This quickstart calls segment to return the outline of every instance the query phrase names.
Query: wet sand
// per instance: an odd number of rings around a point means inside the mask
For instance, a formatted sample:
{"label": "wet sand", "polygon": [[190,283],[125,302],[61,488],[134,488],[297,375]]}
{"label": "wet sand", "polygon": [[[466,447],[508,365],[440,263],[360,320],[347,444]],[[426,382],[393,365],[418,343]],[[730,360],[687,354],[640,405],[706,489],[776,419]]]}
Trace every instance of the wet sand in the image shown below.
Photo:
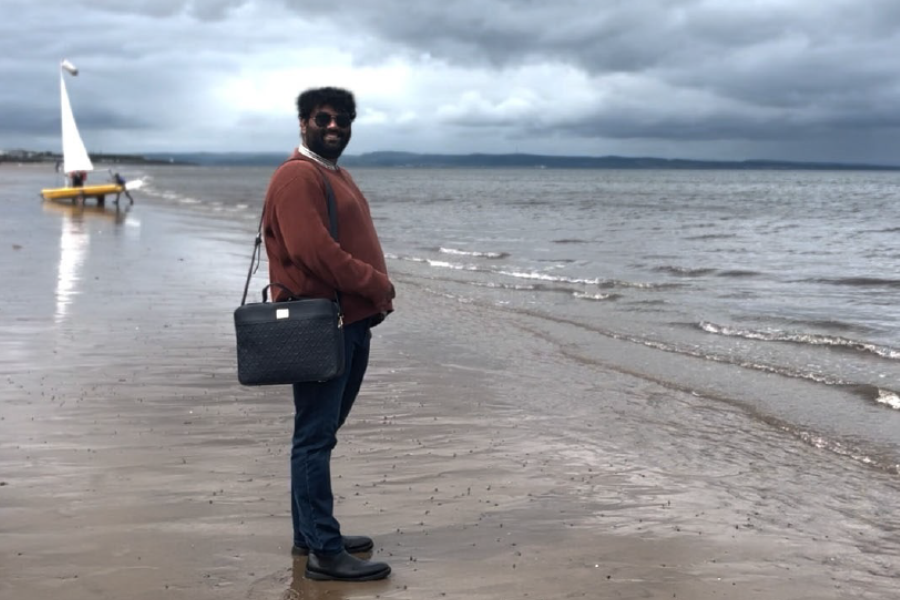
{"label": "wet sand", "polygon": [[[418,282],[398,279],[397,314],[375,331],[370,375],[332,458],[337,511],[345,533],[372,535],[377,559],[389,561],[395,571],[387,581],[359,584],[311,582],[301,578],[305,559],[292,559],[287,469],[292,409],[287,388],[248,389],[235,382],[231,313],[239,298],[251,236],[218,217],[191,216],[141,203],[124,220],[24,209],[21,216],[40,224],[13,240],[5,231],[0,260],[6,278],[0,424],[0,599],[312,598],[484,598],[737,598],[794,599],[883,598],[888,583],[864,582],[841,561],[853,548],[809,533],[782,508],[787,504],[803,515],[803,500],[762,502],[718,487],[717,479],[741,474],[663,473],[635,459],[635,448],[616,450],[625,440],[592,437],[592,423],[576,412],[525,410],[521,397],[583,392],[577,379],[560,385],[549,375],[564,357],[532,330],[430,292]],[[569,366],[602,390],[610,405],[657,394],[677,405],[690,402],[684,394],[593,365]],[[64,257],[81,247],[79,260]]]}

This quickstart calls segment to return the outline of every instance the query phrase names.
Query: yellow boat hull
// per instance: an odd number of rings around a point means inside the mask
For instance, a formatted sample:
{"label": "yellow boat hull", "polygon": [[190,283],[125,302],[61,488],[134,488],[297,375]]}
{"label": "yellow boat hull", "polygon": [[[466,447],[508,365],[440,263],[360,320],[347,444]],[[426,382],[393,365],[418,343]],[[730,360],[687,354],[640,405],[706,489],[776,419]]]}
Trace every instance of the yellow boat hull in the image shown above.
{"label": "yellow boat hull", "polygon": [[102,198],[108,195],[124,193],[125,189],[123,185],[112,183],[107,184],[93,185],[88,185],[81,187],[67,187],[42,189],[41,194],[45,200],[64,200],[68,199],[72,200],[90,198]]}

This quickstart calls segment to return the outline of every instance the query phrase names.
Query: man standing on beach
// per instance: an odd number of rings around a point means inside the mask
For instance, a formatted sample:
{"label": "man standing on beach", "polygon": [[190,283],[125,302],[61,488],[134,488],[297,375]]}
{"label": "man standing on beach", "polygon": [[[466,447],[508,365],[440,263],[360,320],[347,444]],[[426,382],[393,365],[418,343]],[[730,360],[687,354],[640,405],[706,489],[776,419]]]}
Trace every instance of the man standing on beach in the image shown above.
{"label": "man standing on beach", "polygon": [[[327,87],[306,90],[297,97],[301,143],[291,158],[276,170],[269,185],[264,208],[264,233],[271,282],[281,283],[297,297],[333,298],[339,291],[344,321],[345,370],[342,376],[326,382],[293,384],[295,414],[291,456],[291,504],[293,527],[293,555],[309,555],[305,573],[308,579],[358,581],[381,579],[391,573],[388,564],[358,558],[351,553],[370,552],[374,542],[366,536],[343,536],[334,514],[329,461],[339,427],[344,423],[359,392],[369,359],[370,328],[381,322],[393,309],[394,288],[388,277],[385,260],[367,201],[347,172],[336,164],[351,137],[351,125],[356,116],[355,97],[347,90]],[[338,218],[338,242],[330,236],[324,177],[333,189]],[[287,300],[290,294],[282,289],[275,290],[275,301]]]}

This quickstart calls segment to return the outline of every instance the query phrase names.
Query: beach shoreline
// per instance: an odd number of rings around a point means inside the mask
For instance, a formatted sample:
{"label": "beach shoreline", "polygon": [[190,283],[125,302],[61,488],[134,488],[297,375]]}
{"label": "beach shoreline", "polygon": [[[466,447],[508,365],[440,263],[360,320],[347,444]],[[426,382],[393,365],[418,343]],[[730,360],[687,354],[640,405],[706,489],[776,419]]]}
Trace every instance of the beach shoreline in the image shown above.
{"label": "beach shoreline", "polygon": [[[56,270],[21,272],[16,267],[59,251],[24,239],[2,249],[3,269],[16,281],[51,281],[37,303],[24,292],[7,292],[6,312],[15,324],[4,343],[0,428],[0,598],[253,598],[695,598],[887,598],[896,568],[885,562],[880,573],[862,574],[863,552],[841,528],[830,539],[804,520],[805,503],[827,502],[827,498],[789,498],[778,495],[779,480],[817,476],[816,448],[790,441],[769,456],[746,457],[728,445],[729,435],[785,436],[747,418],[739,407],[717,407],[716,421],[733,423],[708,459],[688,456],[681,471],[662,471],[642,457],[658,436],[695,435],[683,423],[704,426],[704,410],[691,394],[596,364],[579,363],[541,333],[541,322],[448,298],[409,276],[397,275],[397,312],[374,332],[372,365],[359,401],[341,433],[333,461],[337,513],[345,533],[372,535],[376,557],[395,569],[389,581],[360,584],[314,583],[301,578],[304,559],[291,557],[288,470],[291,406],[287,388],[249,389],[236,383],[230,313],[238,302],[253,232],[244,242],[236,227],[224,232],[222,217],[204,218],[141,202],[124,223],[84,215],[71,236],[91,236],[70,291]],[[628,423],[615,407],[656,398],[665,412],[640,426]],[[771,481],[770,493],[743,486],[743,479],[758,476]],[[871,492],[896,490],[894,480],[881,475]],[[65,220],[54,214],[47,217],[48,232]]]}

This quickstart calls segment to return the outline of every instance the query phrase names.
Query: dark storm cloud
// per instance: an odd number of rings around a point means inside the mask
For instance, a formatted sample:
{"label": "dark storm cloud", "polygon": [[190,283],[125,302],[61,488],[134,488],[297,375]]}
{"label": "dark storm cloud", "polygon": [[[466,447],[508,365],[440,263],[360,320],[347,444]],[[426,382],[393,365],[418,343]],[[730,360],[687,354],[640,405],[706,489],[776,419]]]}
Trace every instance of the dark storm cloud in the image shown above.
{"label": "dark storm cloud", "polygon": [[138,135],[149,130],[167,130],[202,115],[210,100],[208,88],[219,72],[234,67],[227,56],[207,50],[223,43],[219,33],[196,25],[201,21],[217,21],[244,2],[152,1],[126,3],[100,0],[27,2],[5,0],[19,5],[14,18],[0,21],[0,57],[0,76],[4,83],[0,88],[0,148],[15,134],[29,134],[41,140],[59,137],[59,61],[69,57],[81,71],[77,77],[66,76],[68,90],[81,132],[87,142],[102,135],[114,136],[116,132],[131,133],[134,146],[140,144]]}
{"label": "dark storm cloud", "polygon": [[126,2],[119,0],[69,0],[64,3],[71,10],[87,9],[133,16],[141,16],[162,19],[183,15],[202,21],[220,21],[227,17],[233,10],[249,3],[249,0],[130,0]]}
{"label": "dark storm cloud", "polygon": [[413,50],[470,66],[489,64],[509,66],[540,60],[554,59],[579,66],[592,73],[641,71],[656,68],[682,68],[710,56],[735,56],[748,49],[797,36],[808,39],[813,45],[830,45],[836,36],[849,40],[893,37],[900,12],[900,5],[886,0],[862,3],[852,0],[815,2],[811,0],[746,3],[728,1],[670,0],[631,0],[627,2],[598,2],[594,0],[558,0],[552,3],[527,0],[454,0],[437,3],[409,3],[404,0],[347,0],[338,4],[301,4],[284,2],[299,14],[319,13],[343,22],[349,30],[363,30]]}
{"label": "dark storm cloud", "polygon": [[[339,18],[351,29],[362,28],[395,45],[412,57],[425,55],[467,67],[510,68],[545,62],[574,66],[594,77],[622,74],[649,79],[677,90],[697,90],[721,102],[722,107],[711,104],[700,116],[669,110],[666,96],[655,99],[660,110],[630,111],[624,106],[613,116],[599,106],[594,122],[573,121],[567,128],[580,135],[708,139],[737,138],[776,138],[857,128],[897,127],[893,107],[900,103],[897,81],[900,65],[896,51],[900,29],[900,2],[883,0],[748,2],[672,0],[637,0],[605,3],[592,0],[560,0],[556,2],[461,0],[413,5],[400,0],[370,1],[341,2]],[[558,89],[559,102],[566,103],[566,89]],[[316,9],[327,14],[333,9],[321,3]]]}
{"label": "dark storm cloud", "polygon": [[355,141],[398,149],[460,151],[549,150],[559,152],[605,148],[709,148],[719,154],[725,146],[800,153],[826,148],[900,162],[900,126],[895,107],[900,105],[900,59],[895,51],[900,41],[900,3],[892,0],[640,0],[618,1],[448,0],[434,3],[399,0],[344,0],[338,3],[282,0],[2,0],[7,18],[0,21],[0,147],[16,133],[49,136],[58,113],[58,62],[63,57],[73,59],[84,72],[70,88],[80,127],[115,144],[218,148],[221,144],[274,146],[294,140],[292,97],[300,86],[341,73],[350,86],[361,89],[364,124]]}
{"label": "dark storm cloud", "polygon": [[22,134],[39,137],[57,135],[60,129],[60,120],[57,116],[35,112],[31,106],[5,104],[3,110],[0,114],[0,129],[6,137],[15,134]]}

